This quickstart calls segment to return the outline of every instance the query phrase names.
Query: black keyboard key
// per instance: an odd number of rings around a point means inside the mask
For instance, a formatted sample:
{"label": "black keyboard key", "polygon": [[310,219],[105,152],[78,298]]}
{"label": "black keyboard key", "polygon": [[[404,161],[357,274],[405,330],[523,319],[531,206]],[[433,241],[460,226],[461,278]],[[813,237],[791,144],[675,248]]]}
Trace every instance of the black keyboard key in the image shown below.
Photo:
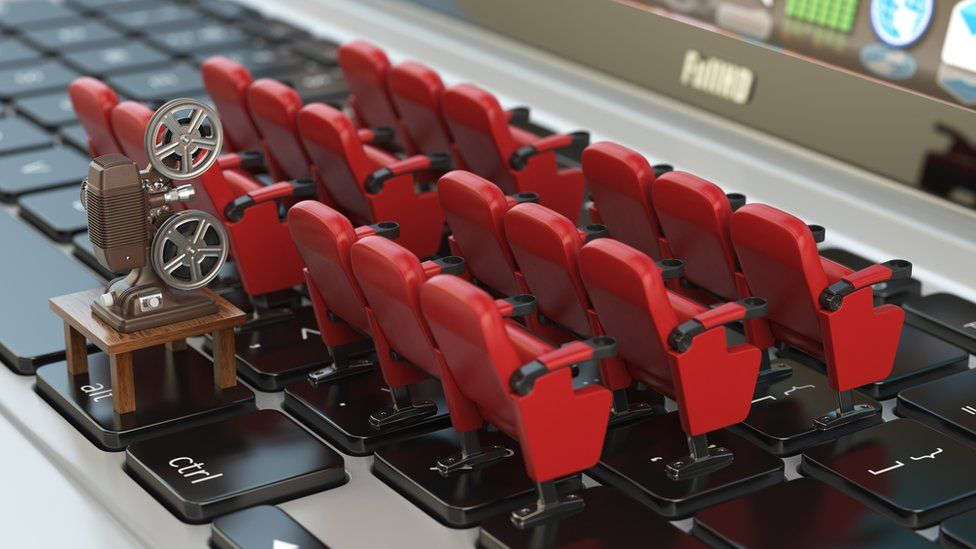
{"label": "black keyboard key", "polygon": [[80,75],[75,71],[54,60],[49,60],[44,62],[0,70],[0,98],[8,99],[18,96],[49,91],[63,91],[71,81]]}
{"label": "black keyboard key", "polygon": [[[876,284],[873,289],[876,303],[885,303],[900,304],[907,300],[921,295],[922,286],[920,280],[913,278],[909,278]],[[852,252],[838,248],[828,248],[820,251],[820,255],[856,271],[877,263]]]}
{"label": "black keyboard key", "polygon": [[130,40],[125,42],[102,48],[68,52],[64,54],[64,59],[70,64],[88,75],[102,76],[167,64],[171,61],[171,56],[141,42]]}
{"label": "black keyboard key", "polygon": [[82,151],[87,155],[88,153],[88,138],[86,130],[79,124],[64,126],[60,129],[60,133],[64,141]]}
{"label": "black keyboard key", "polygon": [[33,224],[53,239],[63,242],[69,242],[74,235],[87,229],[87,217],[80,201],[78,188],[72,187],[58,189],[29,195],[19,200],[20,210],[20,215]]}
{"label": "black keyboard key", "polygon": [[291,45],[295,52],[325,66],[333,67],[338,66],[338,56],[339,44],[325,39],[309,39]]}
{"label": "black keyboard key", "polygon": [[0,25],[12,30],[19,31],[26,29],[65,25],[79,18],[78,13],[66,6],[43,0],[29,0],[0,3]]}
{"label": "black keyboard key", "polygon": [[652,547],[656,549],[678,549],[705,548],[704,544],[640,506],[610,487],[598,486],[573,494],[583,500],[584,506],[577,512],[549,520],[524,528],[518,528],[511,522],[510,513],[502,513],[483,522],[479,534],[477,547],[488,549],[597,548]]}
{"label": "black keyboard key", "polygon": [[976,444],[976,370],[970,370],[899,392],[895,413],[904,417],[912,418]]}
{"label": "black keyboard key", "polygon": [[121,7],[140,5],[149,6],[157,2],[153,0],[68,0],[71,4],[81,10],[93,11],[119,9]]}
{"label": "black keyboard key", "polygon": [[971,472],[976,459],[976,449],[913,420],[898,419],[806,449],[801,460],[801,472],[825,482],[911,528],[923,528],[931,526],[950,516],[976,508],[976,476]]}
{"label": "black keyboard key", "polygon": [[234,2],[223,0],[198,0],[197,5],[199,9],[213,16],[228,20],[249,19],[261,18],[260,13],[252,8]]}
{"label": "black keyboard key", "polygon": [[159,26],[164,25],[193,24],[202,18],[200,13],[188,7],[176,4],[161,4],[154,2],[146,4],[133,2],[103,9],[106,17],[118,25],[128,30],[141,32],[149,36],[155,35]]}
{"label": "black keyboard key", "polygon": [[203,89],[202,79],[197,69],[184,64],[177,64],[168,67],[115,76],[110,79],[110,84],[123,93],[134,99],[151,103],[167,101],[179,97],[192,96],[202,93]]}
{"label": "black keyboard key", "polygon": [[331,100],[342,100],[348,95],[348,89],[338,68],[328,69],[324,67],[311,67],[298,72],[279,75],[277,78],[295,89],[306,103],[317,101],[327,102]]}
{"label": "black keyboard key", "polygon": [[134,443],[126,451],[126,470],[181,519],[193,523],[205,522],[217,516],[259,504],[283,500],[334,487],[346,483],[343,458],[281,413],[273,410],[262,410]]}
{"label": "black keyboard key", "polygon": [[30,122],[20,118],[12,117],[0,119],[0,155],[7,154],[51,145],[52,140],[49,134]]}
{"label": "black keyboard key", "polygon": [[971,353],[976,354],[976,304],[955,295],[944,293],[938,293],[911,300],[904,304],[907,322],[965,349]]}
{"label": "black keyboard key", "polygon": [[16,65],[25,63],[36,59],[40,57],[41,53],[13,37],[0,40],[0,66]]}
{"label": "black keyboard key", "polygon": [[939,539],[941,547],[962,548],[971,549],[976,547],[976,511],[972,511],[950,519],[942,523],[940,530],[940,535]]}
{"label": "black keyboard key", "polygon": [[210,22],[208,23],[172,26],[166,29],[156,29],[149,35],[149,39],[161,47],[178,54],[193,55],[201,52],[236,48],[249,42],[253,39],[242,31],[221,22]]}
{"label": "black keyboard key", "polygon": [[929,541],[890,519],[869,509],[857,501],[828,485],[812,479],[802,478],[797,480],[777,485],[747,496],[703,510],[695,516],[693,530],[695,536],[717,547],[748,547],[752,549],[778,549],[782,547],[932,547]]}
{"label": "black keyboard key", "polygon": [[24,152],[0,157],[0,200],[11,201],[26,193],[41,191],[68,185],[78,185],[86,177],[89,158],[70,148],[60,147],[48,149]]}
{"label": "black keyboard key", "polygon": [[106,279],[114,279],[122,273],[112,273],[103,267],[98,261],[93,252],[91,242],[87,232],[83,232],[75,236],[72,240],[72,254],[100,276]]}
{"label": "black keyboard key", "polygon": [[267,76],[300,70],[307,61],[293,53],[283,46],[273,46],[251,45],[217,53],[200,53],[196,59],[202,63],[214,55],[220,55],[231,59],[247,67],[254,77]]}
{"label": "black keyboard key", "polygon": [[18,373],[32,374],[37,366],[64,358],[63,322],[50,311],[47,302],[50,297],[66,294],[102,285],[101,281],[83,266],[57,249],[39,233],[23,222],[0,211],[0,257],[5,258],[6,267],[0,270],[0,287],[4,288],[3,306],[0,310],[0,357]]}
{"label": "black keyboard key", "polygon": [[901,390],[965,370],[968,366],[969,355],[965,350],[905,323],[903,328],[891,374],[886,378],[858,389],[875,399],[887,399],[895,397]]}
{"label": "black keyboard key", "polygon": [[30,118],[35,122],[47,128],[55,128],[75,121],[76,117],[67,91],[49,94],[22,98],[16,102],[18,112]]}
{"label": "black keyboard key", "polygon": [[78,19],[72,23],[52,28],[37,29],[24,33],[24,38],[39,49],[50,52],[73,51],[102,47],[122,41],[124,37],[121,31],[97,21]]}
{"label": "black keyboard key", "polygon": [[237,22],[238,26],[249,33],[272,42],[283,42],[310,39],[309,32],[294,27],[282,21],[270,19],[251,18],[241,20]]}
{"label": "black keyboard key", "polygon": [[292,548],[311,549],[324,549],[328,547],[277,506],[263,505],[239,511],[219,518],[212,523],[212,544],[218,549],[288,549]]}

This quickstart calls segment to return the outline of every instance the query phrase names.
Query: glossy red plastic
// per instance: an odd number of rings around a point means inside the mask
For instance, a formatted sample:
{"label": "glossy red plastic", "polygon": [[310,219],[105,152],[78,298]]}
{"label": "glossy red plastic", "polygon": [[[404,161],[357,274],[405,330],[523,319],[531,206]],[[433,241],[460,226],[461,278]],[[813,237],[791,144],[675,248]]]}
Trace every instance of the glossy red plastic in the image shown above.
{"label": "glossy red plastic", "polygon": [[[722,301],[733,301],[754,295],[738,266],[736,254],[730,235],[731,206],[725,192],[715,184],[686,172],[672,171],[657,178],[650,190],[660,223],[667,236],[667,244],[673,257],[680,258],[684,263],[684,278],[698,288],[678,288],[684,293],[706,304]],[[750,342],[762,349],[773,345],[774,341],[765,317],[745,321],[746,332]]]}
{"label": "glossy red plastic", "polygon": [[[829,311],[820,306],[820,296],[829,285],[852,275],[851,270],[820,256],[809,227],[798,218],[765,204],[748,204],[732,214],[732,240],[750,288],[769,302],[768,320],[774,337],[779,340],[825,361],[831,387],[838,391],[847,391],[885,378],[891,373],[905,315],[901,308],[891,305],[874,306],[871,285],[865,285],[846,296],[839,310]],[[882,271],[870,266],[865,281],[878,280]]]}
{"label": "glossy red plastic", "polygon": [[400,223],[400,235],[398,242],[420,257],[433,257],[439,249],[443,236],[444,218],[434,189],[418,191],[415,186],[415,175],[410,173],[387,180],[380,192],[373,194],[366,191],[365,182],[376,171],[403,163],[394,156],[362,143],[352,122],[340,112],[324,104],[311,104],[302,109],[298,116],[298,126],[306,148],[327,190],[339,208],[356,223],[370,224],[380,220]]}
{"label": "glossy red plastic", "polygon": [[725,328],[717,325],[696,336],[687,352],[676,352],[668,343],[669,334],[691,315],[706,314],[708,310],[666,289],[659,268],[649,256],[620,242],[605,238],[586,243],[580,254],[581,274],[594,307],[607,334],[617,340],[619,357],[628,363],[633,377],[676,401],[683,429],[691,436],[699,435],[740,422],[748,415],[760,365],[760,350],[748,343],[727,347]]}
{"label": "glossy red plastic", "polygon": [[[199,178],[198,193],[203,190],[228,233],[231,249],[244,290],[251,297],[298,286],[303,280],[301,260],[289,234],[287,222],[279,217],[277,203],[260,200],[264,187],[247,176],[235,170],[220,170],[216,165]],[[258,205],[248,208],[238,222],[229,221],[223,213],[230,202],[245,194],[254,194]]]}
{"label": "glossy red plastic", "polygon": [[437,73],[425,65],[410,60],[393,66],[389,70],[387,79],[390,96],[399,115],[402,126],[419,153],[427,154],[438,153],[450,153],[453,160],[453,166],[458,169],[465,169],[465,164],[454,143],[444,119],[441,103],[445,87]]}
{"label": "glossy red plastic", "polygon": [[[427,273],[417,256],[394,241],[378,236],[371,236],[362,239],[352,245],[350,254],[352,267],[371,312],[371,330],[385,381],[392,387],[401,387],[429,377],[440,378],[440,357],[436,350],[434,341],[420,310],[420,287],[427,279]],[[391,356],[389,350],[395,351],[404,361]]]}
{"label": "glossy red plastic", "polygon": [[[450,386],[456,394],[451,412],[453,421],[457,410],[463,414],[462,430],[473,430],[487,421],[519,442],[529,477],[538,482],[544,482],[582,471],[596,464],[602,449],[610,411],[611,395],[605,387],[593,385],[577,390],[573,388],[570,368],[564,368],[539,378],[529,394],[519,397],[509,386],[510,375],[524,364],[539,357],[542,353],[530,357],[519,351],[515,333],[522,340],[532,337],[501,317],[489,295],[466,281],[446,275],[436,277],[424,284],[421,293],[423,311],[444,357],[446,368],[441,380],[446,392]],[[536,347],[545,347],[539,342]]]}
{"label": "glossy red plastic", "polygon": [[442,103],[446,121],[459,151],[469,170],[498,185],[504,193],[534,192],[539,195],[540,203],[575,221],[579,218],[583,199],[584,181],[582,172],[576,168],[558,169],[554,152],[541,153],[530,158],[524,169],[516,170],[509,165],[512,155],[522,146],[536,143],[543,139],[510,126],[508,122],[509,114],[501,108],[496,98],[486,91],[470,84],[460,84],[445,90]]}
{"label": "glossy red plastic", "polygon": [[76,79],[69,85],[68,90],[73,109],[87,134],[89,152],[92,158],[110,153],[121,153],[121,148],[112,130],[110,118],[112,109],[119,103],[118,96],[113,89],[99,80],[91,77],[81,77]]}
{"label": "glossy red plastic", "polygon": [[[397,145],[411,154],[416,152],[412,142],[405,133],[388,89],[387,76],[390,69],[390,63],[384,51],[371,43],[361,40],[355,40],[345,43],[339,48],[338,57],[339,65],[350,91],[350,105],[360,126],[365,127],[389,126],[397,131]],[[450,152],[445,150],[430,152]]]}
{"label": "glossy red plastic", "polygon": [[455,170],[441,177],[438,183],[439,200],[452,235],[451,240],[457,254],[465,258],[467,271],[479,282],[501,295],[513,295],[529,292],[517,266],[504,231],[504,216],[511,206],[499,187],[479,176],[467,171]]}
{"label": "glossy red plastic", "polygon": [[613,238],[643,252],[656,260],[670,257],[663,240],[662,229],[652,202],[652,189],[655,182],[654,170],[644,156],[632,150],[612,142],[600,142],[591,145],[582,152],[582,167],[599,219],[594,221],[606,225]]}
{"label": "glossy red plastic", "polygon": [[[733,214],[731,224],[732,239],[745,276],[754,292],[767,300],[769,309],[767,318],[776,339],[825,360],[831,387],[838,391],[844,391],[881,380],[891,373],[904,319],[904,310],[894,305],[874,306],[872,288],[868,284],[844,297],[842,306],[837,311],[829,311],[820,306],[820,295],[831,284],[852,275],[850,270],[820,256],[808,226],[796,217],[768,205],[748,204]],[[870,266],[866,280],[875,280],[879,271]]]}
{"label": "glossy red plastic", "polygon": [[288,216],[289,229],[305,266],[305,277],[316,318],[324,342],[332,348],[364,339],[372,334],[367,311],[365,297],[353,272],[350,257],[351,246],[362,236],[374,234],[368,227],[354,228],[349,220],[333,209],[319,202],[308,200],[300,202],[289,209]]}
{"label": "glossy red plastic", "polygon": [[110,113],[111,130],[123,154],[135,162],[139,168],[143,169],[150,164],[145,149],[144,138],[149,121],[153,114],[153,110],[141,103],[130,101],[123,101],[115,106]]}

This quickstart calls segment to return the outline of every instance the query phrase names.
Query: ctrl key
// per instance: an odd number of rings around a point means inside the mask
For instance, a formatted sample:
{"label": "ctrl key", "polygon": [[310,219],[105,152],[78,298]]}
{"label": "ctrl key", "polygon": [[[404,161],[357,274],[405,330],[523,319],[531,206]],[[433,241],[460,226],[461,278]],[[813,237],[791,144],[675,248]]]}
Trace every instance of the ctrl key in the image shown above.
{"label": "ctrl key", "polygon": [[256,505],[273,503],[328,489],[347,482],[343,458],[281,413],[273,410],[262,410],[132,444],[127,448],[125,464],[127,472],[179,518],[190,523],[207,522],[215,517]]}
{"label": "ctrl key", "polygon": [[216,520],[212,526],[212,545],[218,549],[266,549],[275,548],[328,549],[325,545],[278,507],[267,505],[262,505],[227,515]]}

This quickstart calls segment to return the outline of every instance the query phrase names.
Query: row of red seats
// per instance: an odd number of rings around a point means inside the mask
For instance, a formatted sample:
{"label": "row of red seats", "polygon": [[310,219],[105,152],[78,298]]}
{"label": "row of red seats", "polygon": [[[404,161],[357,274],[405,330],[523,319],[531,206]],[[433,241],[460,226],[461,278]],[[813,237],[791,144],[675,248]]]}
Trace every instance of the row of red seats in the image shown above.
{"label": "row of red seats", "polygon": [[[326,105],[303,106],[293,91],[278,82],[232,78],[238,92],[232,100],[256,131],[257,141],[244,141],[228,108],[214,98],[233,146],[261,146],[269,173],[312,179],[315,183],[284,182],[264,187],[250,176],[247,154],[227,155],[198,181],[227,227],[245,290],[252,296],[298,284],[303,270],[323,339],[336,356],[335,378],[344,374],[341,349],[352,343],[372,339],[393,405],[370,418],[376,428],[396,426],[435,412],[411,400],[408,386],[429,376],[441,380],[462,451],[437,463],[444,472],[500,456],[496,450],[479,446],[476,430],[487,421],[520,441],[530,476],[540,483],[540,507],[513,519],[520,524],[563,512],[570,503],[554,501],[550,481],[592,466],[598,458],[608,418],[630,413],[624,392],[635,379],[676,400],[692,454],[668,467],[674,479],[728,464],[731,454],[708,446],[705,434],[745,419],[766,348],[775,343],[788,345],[826,361],[831,386],[840,393],[838,409],[820,422],[823,430],[858,417],[848,398],[852,388],[886,377],[891,368],[904,314],[896,307],[873,305],[870,285],[909,274],[910,264],[894,261],[854,273],[819,256],[814,235],[801,220],[766,205],[750,204],[691,174],[652,168],[641,155],[613,143],[596,143],[585,150],[582,164],[595,204],[590,212],[606,226],[577,229],[578,205],[570,216],[548,207],[540,195],[465,171],[450,172],[434,184],[415,189],[413,174],[426,176],[449,153],[474,169],[454,128],[447,99],[454,87],[439,94],[441,115],[453,138],[448,149],[402,160],[363,141],[386,146],[384,130],[356,129],[348,118]],[[138,159],[149,109],[133,103],[112,104],[113,93],[85,78],[72,85],[71,96],[90,136],[93,155],[117,149]],[[480,288],[459,278],[434,276],[459,270],[456,258],[420,262],[435,253],[411,238],[419,213],[408,205],[419,197],[431,205],[439,242],[444,219],[451,231],[450,244]],[[603,386],[573,390],[569,365],[599,359]],[[392,109],[397,145],[409,151],[421,150],[409,128],[407,109]],[[349,78],[358,119],[367,122],[373,101]],[[746,321],[749,342],[727,346],[725,325]],[[405,189],[386,209],[368,208],[385,191],[368,186],[386,181],[382,188]],[[291,206],[286,219],[279,219],[279,201],[306,195],[316,187],[320,199]],[[205,75],[242,73],[228,60],[214,59],[205,64]],[[397,221],[401,245],[380,237],[398,232],[378,219]],[[392,86],[394,66],[387,78],[365,81],[372,87]],[[346,77],[362,68],[341,56]],[[555,145],[535,145],[549,155]],[[524,324],[501,318],[522,315]],[[548,142],[566,144],[565,136]]]}

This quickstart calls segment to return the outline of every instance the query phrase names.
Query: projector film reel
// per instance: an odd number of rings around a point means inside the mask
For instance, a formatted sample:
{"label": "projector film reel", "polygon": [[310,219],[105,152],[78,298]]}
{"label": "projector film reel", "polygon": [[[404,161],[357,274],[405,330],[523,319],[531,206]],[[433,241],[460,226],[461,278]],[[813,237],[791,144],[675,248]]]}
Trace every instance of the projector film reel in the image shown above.
{"label": "projector film reel", "polygon": [[228,253],[228,242],[226,233],[220,221],[210,214],[196,210],[188,210],[176,213],[163,222],[154,236],[151,248],[151,261],[153,269],[159,278],[167,285],[182,290],[191,290],[204,287],[216,277],[226,260]]}
{"label": "projector film reel", "polygon": [[186,180],[200,176],[215,163],[222,149],[223,134],[220,122],[215,110],[202,102],[190,99],[176,99],[166,103],[157,110],[149,121],[145,137],[144,146],[151,165],[155,171],[172,180]]}

